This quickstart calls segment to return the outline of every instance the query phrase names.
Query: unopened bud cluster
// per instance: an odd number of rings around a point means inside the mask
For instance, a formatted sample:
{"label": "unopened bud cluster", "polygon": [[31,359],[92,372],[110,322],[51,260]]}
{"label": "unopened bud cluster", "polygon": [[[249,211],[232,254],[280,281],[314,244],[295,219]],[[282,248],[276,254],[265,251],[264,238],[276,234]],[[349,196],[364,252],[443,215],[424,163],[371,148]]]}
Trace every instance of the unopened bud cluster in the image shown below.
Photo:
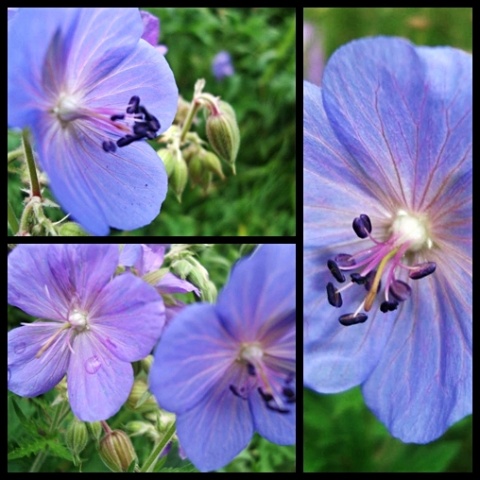
{"label": "unopened bud cluster", "polygon": [[[222,169],[222,161],[227,163],[233,173],[236,172],[235,163],[240,143],[240,133],[235,113],[231,105],[208,93],[202,91],[205,83],[203,79],[196,82],[194,97],[190,103],[180,97],[174,125],[157,140],[165,145],[156,152],[164,162],[172,191],[180,202],[189,179],[192,187],[199,186],[206,195],[213,187],[215,177],[225,181],[225,176]],[[208,142],[202,139],[196,132],[190,131],[193,125],[197,124],[196,115],[200,109],[204,109],[206,116],[206,134]]]}

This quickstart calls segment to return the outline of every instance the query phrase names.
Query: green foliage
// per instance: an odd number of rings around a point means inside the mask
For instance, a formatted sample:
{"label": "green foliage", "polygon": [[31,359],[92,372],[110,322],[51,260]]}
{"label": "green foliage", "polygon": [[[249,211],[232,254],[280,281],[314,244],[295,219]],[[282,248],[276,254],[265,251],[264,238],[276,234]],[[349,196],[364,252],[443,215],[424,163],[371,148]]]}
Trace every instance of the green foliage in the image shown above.
{"label": "green foliage", "polygon": [[304,471],[309,472],[418,472],[471,471],[472,463],[471,416],[455,424],[443,437],[427,445],[405,444],[391,436],[387,430],[366,407],[359,387],[343,393],[332,395],[320,395],[308,390],[304,390]]}
{"label": "green foliage", "polygon": [[317,26],[323,37],[324,41],[323,47],[328,57],[340,46],[352,40],[362,37],[379,35],[402,36],[419,45],[447,45],[472,51],[472,8],[317,8],[306,8],[305,13],[305,20],[311,22]]}

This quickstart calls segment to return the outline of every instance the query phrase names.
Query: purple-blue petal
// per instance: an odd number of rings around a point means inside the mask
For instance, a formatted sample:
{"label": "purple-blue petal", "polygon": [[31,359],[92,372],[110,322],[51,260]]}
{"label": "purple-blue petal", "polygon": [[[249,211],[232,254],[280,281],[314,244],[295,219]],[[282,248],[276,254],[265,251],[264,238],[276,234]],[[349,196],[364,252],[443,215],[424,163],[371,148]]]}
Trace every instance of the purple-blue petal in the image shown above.
{"label": "purple-blue petal", "polygon": [[371,39],[363,39],[352,42],[341,48],[332,56],[325,71],[323,82],[323,99],[330,123],[337,136],[359,164],[366,175],[375,180],[394,202],[405,206],[413,211],[424,206],[428,200],[433,198],[445,179],[446,174],[466,167],[471,147],[467,128],[471,121],[471,58],[468,54],[452,49],[418,49],[404,39],[378,37]]}
{"label": "purple-blue petal", "polygon": [[287,406],[289,413],[280,413],[267,409],[264,401],[259,394],[252,394],[249,399],[249,403],[253,418],[255,431],[268,440],[279,445],[290,445],[296,443],[296,411],[295,404]]}
{"label": "purple-blue petal", "polygon": [[126,244],[123,248],[120,253],[120,257],[119,264],[126,267],[136,267],[142,256],[142,244]]}
{"label": "purple-blue petal", "polygon": [[143,33],[141,38],[143,39],[153,46],[157,46],[160,32],[160,22],[159,18],[146,11],[141,10],[140,13],[144,28]]}
{"label": "purple-blue petal", "polygon": [[[15,17],[15,22],[9,33],[8,78],[9,126],[25,127],[30,123],[30,111],[39,107],[33,99],[43,103],[45,92],[41,91],[42,86],[48,90],[51,86],[68,79],[70,84],[87,88],[106,75],[127,56],[136,46],[143,30],[141,19],[137,9],[89,9],[57,8],[49,9],[21,8]],[[52,49],[56,40],[62,46],[55,49],[62,57],[53,65],[54,69],[46,72],[44,63],[48,49]]]}
{"label": "purple-blue petal", "polygon": [[114,278],[97,296],[94,305],[90,313],[91,330],[96,333],[97,340],[115,356],[121,360],[130,362],[140,360],[150,354],[159,339],[166,321],[165,310],[162,299],[152,286],[130,273],[126,273]]}
{"label": "purple-blue petal", "polygon": [[228,463],[247,446],[253,434],[253,424],[248,401],[235,396],[227,389],[216,389],[203,401],[188,411],[177,415],[177,434],[182,447],[190,461],[201,471],[210,471],[223,467]]}
{"label": "purple-blue petal", "polygon": [[115,270],[118,263],[118,247],[114,245],[94,245],[19,245],[8,255],[8,302],[20,308],[31,315],[59,321],[65,320],[75,294],[80,307],[88,308],[92,299],[109,281]]}
{"label": "purple-blue petal", "polygon": [[182,293],[195,292],[196,296],[200,296],[199,289],[186,280],[182,280],[175,275],[169,272],[167,272],[159,281],[155,286],[160,293],[170,294],[177,293]]}
{"label": "purple-blue petal", "polygon": [[106,348],[97,334],[93,332],[84,332],[76,337],[73,346],[74,352],[71,356],[67,372],[67,380],[69,400],[73,412],[80,420],[92,422],[107,419],[117,413],[128,397],[133,385],[133,369],[130,363],[121,361]]}
{"label": "purple-blue petal", "polygon": [[240,341],[255,341],[259,331],[265,322],[272,318],[276,318],[290,311],[295,310],[295,276],[296,272],[295,263],[295,245],[284,244],[286,245],[261,245],[249,257],[241,259],[234,266],[227,284],[219,295],[217,303],[217,310],[224,326],[234,338]]}
{"label": "purple-blue petal", "polygon": [[167,190],[167,176],[163,165],[154,151],[146,142],[137,142],[108,154],[101,149],[102,137],[98,134],[75,128],[72,136],[65,137],[61,131],[45,130],[46,123],[38,124],[37,146],[39,145],[41,158],[48,159],[45,169],[49,172],[50,187],[64,209],[71,214],[88,232],[98,235],[107,235],[110,226],[120,229],[131,230],[148,224],[158,215]]}
{"label": "purple-blue petal", "polygon": [[[132,95],[138,95],[142,105],[145,105],[149,112],[157,118],[161,125],[158,133],[163,132],[169,128],[173,121],[177,110],[178,92],[172,70],[163,56],[159,55],[155,48],[143,40],[139,40],[138,44],[124,60],[106,76],[98,79],[86,96],[86,103],[88,107],[95,108],[109,107],[124,112],[127,105]],[[124,147],[123,150],[130,148]]]}
{"label": "purple-blue petal", "polygon": [[[70,351],[67,346],[67,340],[70,333],[65,330],[59,333],[62,327],[53,321],[50,325],[46,324],[38,325],[29,325],[16,328],[8,332],[8,389],[20,396],[33,397],[42,394],[56,386],[65,375],[70,357]],[[50,344],[37,359],[36,356],[50,339]]]}
{"label": "purple-blue petal", "polygon": [[238,345],[223,327],[214,306],[207,304],[194,304],[183,310],[168,324],[159,342],[154,354],[154,360],[149,377],[150,387],[160,405],[167,410],[177,413],[183,413],[198,404],[204,397],[209,395],[214,387],[225,380],[225,373],[236,360]]}
{"label": "purple-blue petal", "polygon": [[367,404],[394,436],[405,442],[424,443],[431,442],[443,434],[450,425],[472,412],[472,320],[469,312],[471,304],[471,288],[459,289],[437,273],[419,282],[419,287],[413,290],[412,299],[404,304],[404,309],[395,321],[395,326],[376,368],[363,386],[363,392]]}

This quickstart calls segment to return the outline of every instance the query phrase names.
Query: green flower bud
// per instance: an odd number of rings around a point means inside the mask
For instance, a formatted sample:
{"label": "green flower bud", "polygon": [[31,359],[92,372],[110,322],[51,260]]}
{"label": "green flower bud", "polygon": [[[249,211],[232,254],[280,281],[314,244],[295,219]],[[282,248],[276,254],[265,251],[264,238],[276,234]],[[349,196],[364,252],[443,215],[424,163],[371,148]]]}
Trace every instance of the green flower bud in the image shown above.
{"label": "green flower bud", "polygon": [[179,96],[178,101],[177,107],[177,111],[175,116],[174,123],[180,125],[184,122],[188,113],[190,105],[187,101],[182,98],[184,97]]}
{"label": "green flower bud", "polygon": [[205,168],[209,171],[216,174],[223,180],[225,179],[222,169],[221,163],[219,158],[215,154],[211,152],[205,151],[203,161]]}
{"label": "green flower bud", "polygon": [[88,440],[88,435],[87,428],[85,423],[75,418],[71,424],[68,427],[65,433],[65,442],[67,447],[75,458],[83,451],[87,444]]}
{"label": "green flower bud", "polygon": [[161,158],[164,164],[166,171],[168,177],[170,178],[171,174],[172,174],[175,163],[175,155],[171,150],[164,148],[157,151],[157,155]]}
{"label": "green flower bud", "polygon": [[185,259],[181,259],[174,261],[171,266],[174,273],[181,277],[184,281],[191,271],[193,267],[190,262],[189,262]]}
{"label": "green flower bud", "polygon": [[158,410],[158,405],[154,397],[150,394],[148,390],[148,386],[146,382],[142,380],[135,380],[134,384],[131,391],[126,403],[129,408],[138,412],[143,413],[149,412],[153,411]]}
{"label": "green flower bud", "polygon": [[125,428],[130,432],[132,437],[137,436],[147,437],[156,443],[161,437],[152,423],[141,421],[131,421],[126,424]]}
{"label": "green flower bud", "polygon": [[147,374],[148,374],[153,363],[153,359],[154,359],[153,355],[148,355],[148,356],[140,361],[143,371]]}
{"label": "green flower bud", "polygon": [[181,203],[181,197],[186,185],[188,177],[188,168],[186,163],[180,154],[176,157],[172,173],[170,177],[169,176],[170,183],[176,195],[178,201]]}
{"label": "green flower bud", "polygon": [[63,224],[58,228],[58,232],[59,236],[89,236],[89,234],[82,229],[79,225],[73,222],[67,222]]}
{"label": "green flower bud", "polygon": [[115,472],[126,472],[133,461],[137,460],[136,454],[130,439],[126,433],[120,430],[114,430],[105,435],[100,442],[99,449],[99,453],[102,460],[109,469]]}
{"label": "green flower bud", "polygon": [[103,430],[100,422],[99,421],[95,422],[87,423],[87,427],[91,436],[97,443],[99,440]]}
{"label": "green flower bud", "polygon": [[219,102],[220,107],[218,113],[213,113],[208,117],[206,125],[206,131],[209,142],[215,152],[229,163],[235,174],[235,163],[240,143],[240,134],[234,111],[229,105],[224,102]]}
{"label": "green flower bud", "polygon": [[199,156],[195,156],[190,159],[188,163],[188,167],[189,177],[192,185],[198,185],[202,183],[204,176],[205,170],[203,166],[203,162]]}

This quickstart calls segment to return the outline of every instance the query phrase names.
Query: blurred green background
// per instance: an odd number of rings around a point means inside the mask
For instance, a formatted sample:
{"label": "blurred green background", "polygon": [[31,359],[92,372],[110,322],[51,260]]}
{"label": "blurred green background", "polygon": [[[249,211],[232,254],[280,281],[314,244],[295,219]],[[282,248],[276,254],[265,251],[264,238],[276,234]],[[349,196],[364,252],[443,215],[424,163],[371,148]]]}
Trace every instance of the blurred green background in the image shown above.
{"label": "blurred green background", "polygon": [[[366,406],[359,387],[344,393],[332,395],[320,395],[305,389],[304,408],[304,471],[314,472],[472,472],[472,416],[467,417],[453,426],[438,440],[426,445],[405,444],[393,438]],[[393,35],[405,37],[417,44],[434,45],[449,45],[472,52],[472,10],[467,8],[319,8],[304,10],[304,20],[313,26],[324,53],[314,61],[323,56],[326,60],[340,46],[356,38],[374,35]]]}
{"label": "blurred green background", "polygon": [[[168,47],[166,58],[173,70],[181,96],[190,101],[196,79],[205,78],[207,83],[204,91],[220,97],[232,105],[236,113],[241,135],[241,143],[236,163],[237,175],[233,176],[228,165],[223,166],[226,180],[215,179],[215,188],[205,197],[199,187],[193,189],[187,185],[180,205],[173,194],[169,192],[160,214],[150,226],[124,234],[131,235],[295,235],[295,70],[295,8],[156,8],[147,10],[159,17],[161,22],[160,43]],[[212,58],[221,50],[228,50],[232,57],[235,75],[216,81],[211,69]],[[10,174],[9,179],[9,199],[19,216],[21,211],[20,183],[16,174]],[[201,112],[197,132],[206,140],[203,116]],[[49,218],[61,219],[62,214],[48,209]],[[9,136],[9,148],[13,149],[19,140]]]}

